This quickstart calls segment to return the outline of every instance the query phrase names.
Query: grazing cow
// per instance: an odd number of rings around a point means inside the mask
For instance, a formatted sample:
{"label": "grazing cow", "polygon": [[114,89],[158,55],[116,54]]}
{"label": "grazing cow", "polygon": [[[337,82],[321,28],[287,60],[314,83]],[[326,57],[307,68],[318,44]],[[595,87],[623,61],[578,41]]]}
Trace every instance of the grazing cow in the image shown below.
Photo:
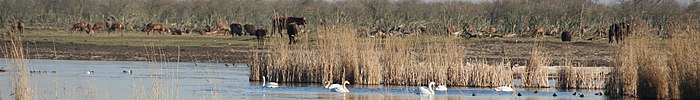
{"label": "grazing cow", "polygon": [[555,26],[552,26],[550,32],[546,35],[551,35],[559,33],[558,30],[559,29]]}
{"label": "grazing cow", "polygon": [[289,39],[289,44],[296,44],[298,41],[298,37],[300,30],[299,25],[298,25],[295,23],[291,23],[289,24],[288,24],[287,28],[287,32]]}
{"label": "grazing cow", "polygon": [[600,28],[597,30],[596,31],[594,34],[598,37],[604,37],[608,30],[609,29],[605,27],[601,27],[603,28]]}
{"label": "grazing cow", "polygon": [[148,23],[150,24],[146,24],[144,28],[142,30],[143,32],[147,32],[147,35],[151,35],[149,34],[153,31],[158,31],[159,33],[167,31],[165,27],[164,28],[163,24],[157,23]]}
{"label": "grazing cow", "polygon": [[255,35],[258,40],[258,42],[262,42],[260,43],[264,42],[264,39],[267,34],[267,30],[263,29],[258,29],[255,31]]}
{"label": "grazing cow", "polygon": [[588,26],[584,26],[586,27],[581,28],[578,33],[578,35],[577,33],[578,37],[584,37],[588,31],[588,29],[591,27]]}
{"label": "grazing cow", "polygon": [[253,25],[249,24],[245,24],[243,27],[246,33],[250,35],[255,35],[256,27]]}
{"label": "grazing cow", "polygon": [[83,31],[87,30],[88,27],[87,26],[88,24],[82,22],[78,22],[72,25],[74,26],[70,29],[71,33],[74,31]]}
{"label": "grazing cow", "polygon": [[563,42],[570,42],[572,38],[572,34],[571,33],[567,31],[564,31],[562,32],[560,37]]}
{"label": "grazing cow", "polygon": [[286,26],[291,23],[296,23],[296,25],[300,25],[304,26],[306,23],[306,18],[302,17],[297,17],[281,16],[283,17],[279,17],[273,18],[272,23],[273,23],[272,25],[273,29],[276,29],[279,34],[280,32],[280,36],[283,37],[282,30],[287,29],[289,29]]}
{"label": "grazing cow", "polygon": [[497,29],[495,27],[491,27],[489,33],[497,33]]}
{"label": "grazing cow", "polygon": [[171,33],[171,35],[182,35],[183,33],[183,31],[179,29],[175,28],[171,28],[169,29]]}
{"label": "grazing cow", "polygon": [[624,38],[630,34],[631,34],[631,28],[629,23],[627,22],[621,22],[619,23],[615,23],[610,26],[608,31],[608,35],[609,43],[613,43],[613,39],[616,43],[620,43]]}
{"label": "grazing cow", "polygon": [[231,27],[226,23],[222,22],[219,22],[217,25],[216,31],[221,32],[225,31],[230,32],[231,31]]}
{"label": "grazing cow", "polygon": [[242,36],[243,34],[243,28],[241,24],[234,23],[229,26],[230,28],[230,34],[233,36]]}
{"label": "grazing cow", "polygon": [[545,29],[543,27],[539,27],[535,30],[534,34],[537,36],[544,36]]}
{"label": "grazing cow", "polygon": [[19,33],[24,33],[25,27],[26,29],[25,22],[23,21],[17,21],[17,26],[16,27],[17,31],[21,32]]}
{"label": "grazing cow", "polygon": [[93,30],[101,30],[107,28],[106,26],[108,25],[104,22],[97,22],[93,24]]}
{"label": "grazing cow", "polygon": [[124,26],[122,22],[121,21],[117,21],[117,22],[112,23],[112,25],[110,25],[109,30],[108,32],[110,33],[114,31],[123,30],[124,30]]}
{"label": "grazing cow", "polygon": [[86,23],[86,30],[85,30],[87,34],[92,35],[94,27],[88,23],[87,25]]}

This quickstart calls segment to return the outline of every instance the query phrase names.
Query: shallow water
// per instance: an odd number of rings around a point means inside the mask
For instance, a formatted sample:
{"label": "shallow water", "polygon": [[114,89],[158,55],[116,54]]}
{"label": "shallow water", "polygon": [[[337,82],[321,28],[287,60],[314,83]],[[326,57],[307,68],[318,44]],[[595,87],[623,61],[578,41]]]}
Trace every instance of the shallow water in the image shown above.
{"label": "shallow water", "polygon": [[[91,99],[103,100],[108,99],[161,99],[174,100],[181,99],[186,100],[233,99],[237,100],[244,99],[280,99],[284,100],[291,99],[420,99],[539,99],[607,99],[607,97],[594,95],[594,93],[602,91],[593,89],[568,89],[564,90],[549,88],[516,88],[516,92],[496,92],[489,88],[453,87],[449,87],[449,91],[436,91],[436,95],[418,95],[413,92],[418,86],[393,86],[371,85],[349,85],[348,87],[351,93],[334,93],[319,84],[301,83],[280,83],[280,88],[261,88],[261,82],[248,82],[248,67],[244,64],[230,64],[226,66],[222,63],[167,62],[110,61],[57,60],[29,59],[28,66],[30,71],[43,71],[38,73],[30,73],[30,84],[36,99],[66,99],[70,100]],[[11,76],[9,72],[1,72],[0,77],[0,99],[9,99],[12,91]],[[7,59],[0,59],[0,67],[9,67]],[[132,74],[123,73],[122,70],[133,70]],[[571,95],[575,92],[586,96],[582,98],[577,95]],[[89,70],[95,71],[91,74],[84,73]],[[552,97],[553,93],[557,93],[558,97]],[[519,92],[524,96],[515,96]],[[534,94],[533,91],[540,91]],[[473,92],[477,96],[472,96]]]}

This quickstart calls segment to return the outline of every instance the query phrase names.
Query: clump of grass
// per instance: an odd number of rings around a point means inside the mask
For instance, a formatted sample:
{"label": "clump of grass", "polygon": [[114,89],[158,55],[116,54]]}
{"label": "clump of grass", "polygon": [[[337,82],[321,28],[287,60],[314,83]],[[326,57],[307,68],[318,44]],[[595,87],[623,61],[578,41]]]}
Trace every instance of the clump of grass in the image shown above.
{"label": "clump of grass", "polygon": [[13,89],[13,95],[15,100],[30,100],[34,99],[34,95],[31,89],[29,77],[26,62],[27,64],[27,58],[26,60],[24,48],[21,41],[21,37],[12,32],[7,32],[9,33],[5,34],[10,36],[3,38],[10,38],[9,44],[5,44],[3,47],[3,50],[5,58],[11,58],[8,63],[10,64],[10,71],[12,79],[11,81]]}
{"label": "clump of grass", "polygon": [[499,63],[493,65],[489,65],[485,60],[478,60],[477,63],[473,64],[467,64],[466,66],[470,68],[471,75],[465,77],[470,77],[469,86],[478,87],[484,87],[505,86],[513,86],[514,79],[513,76],[513,72],[511,68],[511,63],[505,60]]}
{"label": "clump of grass", "polygon": [[[615,57],[615,65],[606,86],[606,92],[612,96],[626,96],[630,95],[645,98],[669,98],[696,99],[700,89],[696,84],[700,83],[698,78],[700,61],[693,60],[700,58],[699,54],[700,46],[695,43],[700,42],[700,27],[698,22],[688,21],[678,21],[668,26],[668,33],[673,35],[667,45],[663,45],[664,41],[659,40],[657,37],[646,34],[632,35],[623,42]],[[652,30],[645,24],[638,24],[634,32],[643,33],[648,33]]]}
{"label": "clump of grass", "polygon": [[700,84],[700,61],[696,60],[700,58],[700,44],[696,44],[700,42],[700,23],[692,20],[693,17],[680,20],[673,24],[669,25],[668,34],[672,34],[669,46],[669,59],[668,64],[670,68],[667,72],[672,72],[669,77],[670,81],[670,85],[672,86],[670,96],[679,96],[684,99],[700,99],[699,94],[700,96],[700,86],[697,84]]}
{"label": "clump of grass", "polygon": [[359,36],[355,27],[344,25],[330,25],[319,28],[315,33],[304,33],[316,35],[299,35],[302,36],[311,36],[313,37],[302,38],[302,44],[287,45],[287,38],[272,38],[269,45],[267,45],[268,53],[255,53],[253,56],[250,80],[260,80],[261,76],[265,76],[270,80],[284,82],[314,82],[331,81],[338,82],[346,80],[356,84],[383,84],[406,85],[421,85],[432,81],[440,83],[459,84],[464,85],[469,84],[464,80],[448,80],[448,78],[456,78],[467,77],[468,73],[462,71],[467,71],[468,67],[464,67],[463,49],[455,42],[454,38],[450,38],[438,36],[419,37],[392,37],[384,39],[376,38],[367,38]]}
{"label": "clump of grass", "polygon": [[547,57],[547,54],[546,54],[541,51],[543,47],[538,43],[536,43],[533,47],[531,51],[531,55],[528,62],[528,65],[524,74],[525,74],[522,80],[523,82],[523,87],[547,87],[548,85],[547,83],[549,71],[548,73],[548,67],[551,60]]}

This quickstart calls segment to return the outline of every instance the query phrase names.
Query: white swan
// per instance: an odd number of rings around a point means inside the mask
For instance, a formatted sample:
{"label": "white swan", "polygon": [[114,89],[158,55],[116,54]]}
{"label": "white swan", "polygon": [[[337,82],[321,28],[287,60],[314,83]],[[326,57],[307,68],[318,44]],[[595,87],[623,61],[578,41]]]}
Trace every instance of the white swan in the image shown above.
{"label": "white swan", "polygon": [[438,85],[435,90],[438,91],[447,91],[447,87],[444,83],[443,85]]}
{"label": "white swan", "polygon": [[350,92],[346,86],[346,84],[351,84],[347,81],[344,81],[342,84],[342,86],[332,87],[330,88],[332,92],[339,92],[343,93]]}
{"label": "white swan", "polygon": [[424,87],[420,87],[418,91],[417,90],[417,94],[435,94],[432,88],[433,84],[434,86],[435,84],[434,82],[430,82],[427,87],[428,88]]}
{"label": "white swan", "polygon": [[502,86],[494,88],[495,91],[514,91],[514,89],[513,89],[508,86]]}
{"label": "white swan", "polygon": [[330,89],[338,87],[342,87],[342,85],[338,84],[330,84],[333,82],[328,81],[324,83],[326,84],[325,87],[325,88]]}
{"label": "white swan", "polygon": [[263,75],[262,79],[263,77],[263,87],[271,88],[275,88],[278,87],[278,83],[272,82],[266,83],[266,81],[265,83],[266,79]]}

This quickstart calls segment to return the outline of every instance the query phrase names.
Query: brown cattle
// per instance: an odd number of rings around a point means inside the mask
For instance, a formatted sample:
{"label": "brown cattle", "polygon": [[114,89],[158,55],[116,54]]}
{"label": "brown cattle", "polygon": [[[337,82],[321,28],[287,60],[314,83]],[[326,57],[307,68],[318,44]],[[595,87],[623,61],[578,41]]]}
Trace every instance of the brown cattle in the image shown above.
{"label": "brown cattle", "polygon": [[243,34],[243,28],[241,24],[234,23],[229,26],[230,28],[230,34],[233,36],[237,36],[235,35],[239,36],[242,36]]}
{"label": "brown cattle", "polygon": [[601,27],[603,28],[600,28],[597,30],[596,31],[594,34],[599,37],[604,37],[608,30],[609,29],[605,27]]}
{"label": "brown cattle", "polygon": [[546,35],[551,35],[559,33],[558,32],[558,28],[556,26],[552,26],[550,32]]}
{"label": "brown cattle", "polygon": [[267,34],[267,30],[263,29],[258,29],[255,31],[255,35],[258,40],[258,42],[264,42],[264,39]]}
{"label": "brown cattle", "polygon": [[74,24],[73,25],[73,26],[70,30],[71,32],[76,31],[83,31],[87,30],[88,26],[87,28],[88,24],[82,22],[78,22]]}
{"label": "brown cattle", "polygon": [[497,29],[495,27],[491,27],[489,33],[497,33]]}
{"label": "brown cattle", "polygon": [[87,25],[86,23],[86,30],[85,30],[87,34],[92,35],[93,31],[93,29],[94,27],[88,23]]}
{"label": "brown cattle", "polygon": [[217,25],[216,31],[221,32],[226,31],[228,31],[226,32],[231,31],[231,27],[226,23],[222,22],[219,22]]}
{"label": "brown cattle", "polygon": [[299,25],[298,25],[295,23],[291,23],[287,25],[287,32],[289,39],[289,44],[296,44],[298,41],[298,37],[300,30]]}
{"label": "brown cattle", "polygon": [[243,27],[246,33],[250,35],[255,35],[256,27],[253,25],[249,24],[245,24]]}
{"label": "brown cattle", "polygon": [[292,23],[296,23],[296,25],[300,25],[304,26],[306,22],[306,18],[302,17],[297,17],[281,16],[283,17],[279,17],[273,18],[272,23],[273,23],[272,25],[273,29],[276,29],[279,34],[280,32],[280,36],[283,37],[282,30],[287,29],[288,24]]}
{"label": "brown cattle", "polygon": [[106,24],[108,23],[102,22],[97,22],[93,24],[93,30],[102,30],[108,27],[106,27],[107,25]]}
{"label": "brown cattle", "polygon": [[17,24],[16,28],[18,32],[19,31],[20,33],[24,33],[25,27],[26,29],[25,22],[23,21],[18,21]]}
{"label": "brown cattle", "polygon": [[157,23],[148,23],[150,24],[146,24],[144,28],[142,30],[143,32],[147,32],[147,35],[150,35],[150,32],[154,31],[158,31],[160,33],[167,31],[165,27],[164,28],[163,24]]}
{"label": "brown cattle", "polygon": [[112,25],[110,25],[109,29],[109,33],[114,32],[112,31],[124,30],[124,26],[122,22],[121,21],[117,21],[117,22],[112,23]]}

